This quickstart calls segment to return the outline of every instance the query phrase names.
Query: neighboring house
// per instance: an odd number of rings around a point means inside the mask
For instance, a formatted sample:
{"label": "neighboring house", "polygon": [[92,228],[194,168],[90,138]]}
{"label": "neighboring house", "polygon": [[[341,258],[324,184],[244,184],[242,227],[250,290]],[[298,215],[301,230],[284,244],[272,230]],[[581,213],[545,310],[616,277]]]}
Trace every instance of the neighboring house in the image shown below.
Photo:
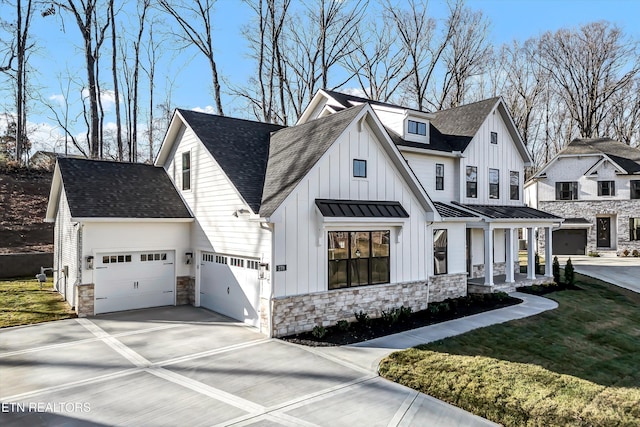
{"label": "neighboring house", "polygon": [[560,255],[585,255],[590,252],[640,250],[640,150],[607,138],[579,139],[574,140],[533,176],[526,186],[526,197],[530,205],[541,210],[567,218],[561,228],[553,233],[553,253]]}
{"label": "neighboring house", "polygon": [[[316,325],[330,325],[361,310],[377,317],[386,309],[403,305],[420,311],[429,303],[467,294],[468,278],[484,277],[473,290],[489,292],[505,287],[494,283],[495,274],[505,274],[506,287],[514,287],[517,251],[514,229],[525,227],[549,230],[562,219],[524,206],[522,198],[523,168],[531,161],[500,98],[433,114],[370,101],[334,92],[319,91],[298,123],[291,128],[177,109],[154,166],[67,159],[60,159],[56,170],[47,219],[56,222],[56,268],[62,272],[55,279],[76,287],[79,310],[86,314],[148,306],[137,279],[152,257],[174,281],[173,304],[192,302],[257,327],[266,335],[279,336],[310,330]],[[148,294],[167,299],[151,305],[167,304],[171,290],[164,287],[151,289]]]}

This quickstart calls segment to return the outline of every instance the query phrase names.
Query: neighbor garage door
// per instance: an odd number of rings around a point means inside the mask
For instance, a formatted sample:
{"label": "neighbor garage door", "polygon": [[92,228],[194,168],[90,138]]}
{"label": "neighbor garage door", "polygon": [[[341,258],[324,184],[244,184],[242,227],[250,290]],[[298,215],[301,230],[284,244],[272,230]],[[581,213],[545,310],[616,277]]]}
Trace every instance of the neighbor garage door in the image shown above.
{"label": "neighbor garage door", "polygon": [[200,280],[200,306],[209,309],[254,326],[259,326],[259,298],[260,294],[259,267],[259,261],[242,258],[204,252],[201,257]]}
{"label": "neighbor garage door", "polygon": [[564,229],[553,231],[553,255],[585,255],[587,240],[587,229]]}
{"label": "neighbor garage door", "polygon": [[95,314],[101,313],[160,306],[169,305],[174,305],[175,286],[174,251],[149,251],[147,252],[126,252],[98,254],[94,263],[95,271]]}

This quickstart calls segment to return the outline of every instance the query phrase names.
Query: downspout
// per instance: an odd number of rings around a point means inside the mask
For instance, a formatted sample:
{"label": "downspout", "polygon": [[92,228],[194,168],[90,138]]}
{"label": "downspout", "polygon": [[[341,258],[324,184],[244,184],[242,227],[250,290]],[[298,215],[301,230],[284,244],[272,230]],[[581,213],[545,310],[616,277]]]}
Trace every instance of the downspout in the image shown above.
{"label": "downspout", "polygon": [[83,224],[78,222],[77,239],[77,245],[76,243],[77,251],[77,271],[76,280],[74,284],[74,290],[73,297],[75,303],[77,294],[77,286],[82,283],[82,232]]}

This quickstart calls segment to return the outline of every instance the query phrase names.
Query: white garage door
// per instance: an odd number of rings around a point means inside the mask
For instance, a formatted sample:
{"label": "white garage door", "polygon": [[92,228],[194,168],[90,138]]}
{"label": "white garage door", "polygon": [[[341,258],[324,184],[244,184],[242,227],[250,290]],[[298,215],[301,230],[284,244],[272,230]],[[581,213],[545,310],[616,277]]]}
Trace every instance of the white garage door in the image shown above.
{"label": "white garage door", "polygon": [[174,251],[149,251],[147,252],[129,252],[97,254],[94,264],[95,272],[94,276],[95,286],[95,314],[101,313],[169,305],[174,305],[175,276],[174,267]]}
{"label": "white garage door", "polygon": [[204,252],[201,257],[200,280],[200,306],[209,309],[254,326],[259,326],[259,300],[260,294],[259,261]]}

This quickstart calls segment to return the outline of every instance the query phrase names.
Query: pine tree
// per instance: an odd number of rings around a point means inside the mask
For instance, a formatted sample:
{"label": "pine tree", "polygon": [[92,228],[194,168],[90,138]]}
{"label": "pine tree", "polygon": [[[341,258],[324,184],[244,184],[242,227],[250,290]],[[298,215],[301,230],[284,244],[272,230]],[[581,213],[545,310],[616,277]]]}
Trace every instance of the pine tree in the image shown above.
{"label": "pine tree", "polygon": [[566,264],[564,273],[565,283],[568,286],[574,286],[575,284],[575,272],[570,258],[569,258]]}
{"label": "pine tree", "polygon": [[553,273],[554,280],[556,284],[560,284],[560,267],[559,262],[557,257],[556,255],[553,259],[552,269]]}

